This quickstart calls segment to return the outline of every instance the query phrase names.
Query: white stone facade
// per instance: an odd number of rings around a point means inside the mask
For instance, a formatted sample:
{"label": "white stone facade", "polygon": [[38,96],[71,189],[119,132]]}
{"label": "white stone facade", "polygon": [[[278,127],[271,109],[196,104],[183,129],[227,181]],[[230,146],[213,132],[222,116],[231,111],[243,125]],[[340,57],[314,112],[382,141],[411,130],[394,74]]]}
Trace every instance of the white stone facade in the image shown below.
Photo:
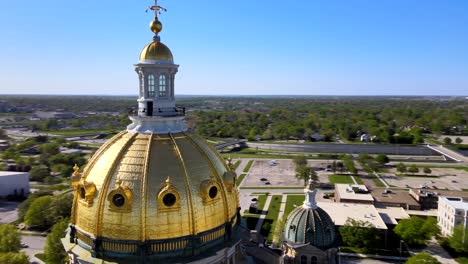
{"label": "white stone facade", "polygon": [[29,192],[29,173],[25,172],[14,172],[0,171],[0,197],[5,197],[9,195],[15,195],[15,194],[19,195],[24,194],[22,195],[27,196]]}
{"label": "white stone facade", "polygon": [[468,218],[468,202],[463,200],[463,198],[455,197],[439,197],[438,208],[438,224],[441,229],[442,236],[448,236],[452,235],[455,227],[459,225],[463,225],[466,229]]}

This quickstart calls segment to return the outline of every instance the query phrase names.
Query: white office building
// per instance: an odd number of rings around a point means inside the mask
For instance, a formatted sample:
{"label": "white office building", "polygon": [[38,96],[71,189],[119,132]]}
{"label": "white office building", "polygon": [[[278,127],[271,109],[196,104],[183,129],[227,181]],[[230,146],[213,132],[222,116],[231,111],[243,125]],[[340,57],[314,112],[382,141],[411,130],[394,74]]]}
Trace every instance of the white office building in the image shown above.
{"label": "white office building", "polygon": [[439,197],[438,206],[438,225],[440,226],[442,235],[444,236],[448,236],[452,235],[455,227],[461,225],[467,226],[468,216],[468,202],[459,197]]}
{"label": "white office building", "polygon": [[26,197],[29,193],[29,173],[25,172],[16,172],[0,171],[0,198],[5,197],[9,195],[19,195],[23,194]]}

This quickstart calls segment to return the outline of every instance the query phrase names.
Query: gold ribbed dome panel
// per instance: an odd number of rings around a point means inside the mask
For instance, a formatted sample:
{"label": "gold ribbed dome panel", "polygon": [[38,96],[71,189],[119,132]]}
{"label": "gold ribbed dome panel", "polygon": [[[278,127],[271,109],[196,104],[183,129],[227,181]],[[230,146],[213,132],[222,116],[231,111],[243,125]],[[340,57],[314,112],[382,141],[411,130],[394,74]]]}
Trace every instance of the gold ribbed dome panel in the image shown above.
{"label": "gold ribbed dome panel", "polygon": [[160,60],[173,62],[173,57],[172,53],[168,47],[162,43],[160,42],[151,42],[143,48],[143,49],[140,56],[140,61],[151,60]]}
{"label": "gold ribbed dome panel", "polygon": [[[91,237],[101,237],[116,240],[146,241],[153,240],[169,239],[199,234],[222,226],[236,216],[238,205],[238,194],[236,189],[226,187],[233,182],[225,182],[228,169],[221,157],[203,140],[191,134],[184,133],[169,135],[136,134],[122,132],[103,145],[90,160],[82,175],[82,179],[96,186],[96,196],[91,206],[87,206],[77,196],[74,202],[74,222],[78,230],[86,233]],[[177,205],[169,209],[161,207],[161,200],[157,197],[167,189],[176,190],[178,196]],[[112,197],[117,193],[126,196],[125,206],[115,207]],[[217,198],[211,199],[205,186],[218,186]]]}

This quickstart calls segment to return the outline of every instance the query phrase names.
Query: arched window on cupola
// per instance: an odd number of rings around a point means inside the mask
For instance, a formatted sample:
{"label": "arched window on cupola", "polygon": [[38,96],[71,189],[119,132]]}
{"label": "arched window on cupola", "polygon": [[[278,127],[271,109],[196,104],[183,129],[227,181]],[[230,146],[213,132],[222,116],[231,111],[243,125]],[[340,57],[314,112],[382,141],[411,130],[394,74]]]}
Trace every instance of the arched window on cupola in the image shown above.
{"label": "arched window on cupola", "polygon": [[165,97],[167,96],[167,92],[166,77],[165,75],[160,75],[159,80],[159,97]]}
{"label": "arched window on cupola", "polygon": [[303,264],[307,264],[307,260],[308,260],[307,256],[303,255],[300,257],[300,263]]}
{"label": "arched window on cupola", "polygon": [[148,76],[148,97],[154,97],[155,95],[155,76],[151,74],[151,75]]}

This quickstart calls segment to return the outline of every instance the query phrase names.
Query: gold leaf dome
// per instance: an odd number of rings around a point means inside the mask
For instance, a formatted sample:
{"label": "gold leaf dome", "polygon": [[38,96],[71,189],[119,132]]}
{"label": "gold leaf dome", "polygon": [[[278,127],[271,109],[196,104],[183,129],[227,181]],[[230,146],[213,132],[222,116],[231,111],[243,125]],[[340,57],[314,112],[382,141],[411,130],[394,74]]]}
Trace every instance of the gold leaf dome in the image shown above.
{"label": "gold leaf dome", "polygon": [[173,62],[173,57],[172,53],[168,47],[162,43],[157,41],[153,41],[144,47],[140,55],[140,61],[153,60],[159,61],[158,60]]}
{"label": "gold leaf dome", "polygon": [[[100,240],[99,249],[112,252],[125,252],[131,255],[138,254],[137,245],[144,243],[150,255],[163,253],[167,251],[182,250],[192,243],[193,237],[197,237],[202,245],[215,244],[230,232],[230,228],[236,225],[238,218],[238,193],[234,185],[235,174],[226,166],[222,157],[202,139],[189,133],[165,134],[141,134],[124,131],[112,138],[97,151],[89,161],[82,174],[74,175],[73,184],[75,188],[72,221],[76,228],[78,239],[91,247],[97,243],[96,239]],[[92,197],[87,192],[89,186],[93,187]]]}

